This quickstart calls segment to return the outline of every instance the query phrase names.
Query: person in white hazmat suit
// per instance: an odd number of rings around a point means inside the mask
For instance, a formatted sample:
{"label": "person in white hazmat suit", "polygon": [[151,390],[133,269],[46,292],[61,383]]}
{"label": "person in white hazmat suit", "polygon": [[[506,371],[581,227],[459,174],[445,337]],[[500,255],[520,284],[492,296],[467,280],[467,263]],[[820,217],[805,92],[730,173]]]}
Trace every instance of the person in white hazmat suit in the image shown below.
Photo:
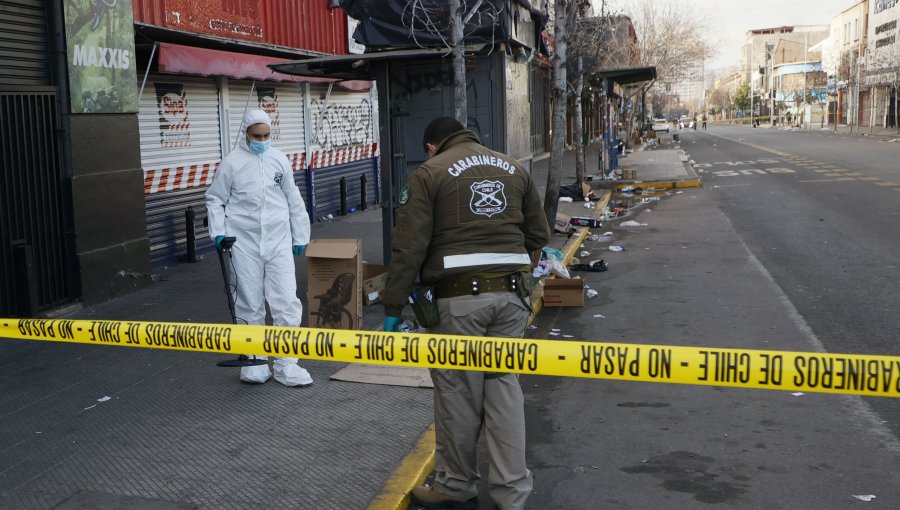
{"label": "person in white hazmat suit", "polygon": [[[238,147],[223,159],[206,194],[210,237],[214,239],[218,250],[222,250],[221,243],[226,236],[235,236],[236,241],[232,248],[232,279],[235,295],[235,310],[237,322],[253,325],[265,325],[267,303],[275,326],[300,327],[303,308],[297,293],[294,258],[303,254],[310,239],[310,222],[302,197],[293,180],[291,166],[283,152],[270,146],[271,119],[263,110],[250,110],[243,117]],[[313,382],[307,370],[297,365],[297,358],[276,357],[273,363],[275,380],[288,386],[306,386]],[[249,383],[264,383],[272,376],[268,364],[241,368],[240,379]]]}

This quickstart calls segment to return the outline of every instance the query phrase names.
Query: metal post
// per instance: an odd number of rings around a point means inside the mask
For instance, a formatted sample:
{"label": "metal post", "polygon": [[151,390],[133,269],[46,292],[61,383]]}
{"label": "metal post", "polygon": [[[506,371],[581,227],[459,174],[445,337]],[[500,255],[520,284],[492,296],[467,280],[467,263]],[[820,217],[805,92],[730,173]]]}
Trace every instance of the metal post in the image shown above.
{"label": "metal post", "polygon": [[363,211],[367,209],[367,178],[365,173],[360,175],[360,199],[359,210]]}
{"label": "metal post", "polygon": [[348,213],[347,196],[347,186],[346,177],[340,177],[340,215],[345,217]]}
{"label": "metal post", "polygon": [[189,263],[194,263],[199,261],[196,255],[195,236],[195,213],[191,205],[185,211],[186,244],[186,253],[184,260]]}
{"label": "metal post", "polygon": [[35,274],[33,250],[32,246],[22,241],[13,243],[13,265],[15,269],[15,278],[16,314],[20,317],[34,317],[38,308],[38,291]]}

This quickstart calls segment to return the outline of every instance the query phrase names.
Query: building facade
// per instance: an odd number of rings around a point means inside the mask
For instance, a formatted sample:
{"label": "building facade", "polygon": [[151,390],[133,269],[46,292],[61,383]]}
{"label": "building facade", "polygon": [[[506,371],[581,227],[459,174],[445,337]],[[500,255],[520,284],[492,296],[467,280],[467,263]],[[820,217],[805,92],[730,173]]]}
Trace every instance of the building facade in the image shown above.
{"label": "building facade", "polygon": [[[266,65],[287,59],[349,52],[345,12],[326,3],[297,0],[139,0],[112,2],[85,0],[11,0],[0,3],[0,125],[18,127],[0,133],[3,170],[0,192],[4,220],[0,229],[0,315],[35,316],[79,301],[91,303],[112,298],[149,282],[154,268],[175,262],[188,253],[187,232],[193,229],[198,253],[211,249],[203,223],[205,190],[220,160],[233,148],[241,116],[247,108],[263,108],[273,119],[273,142],[291,157],[296,181],[314,217],[338,211],[342,179],[353,208],[378,200],[378,153],[375,102],[370,83],[304,80],[271,72]],[[188,206],[195,217],[188,229]]]}
{"label": "building facade", "polygon": [[861,84],[868,92],[871,97],[870,108],[870,125],[893,128],[898,126],[898,87],[900,87],[900,26],[900,3],[896,0],[869,0],[866,54],[866,65]]}

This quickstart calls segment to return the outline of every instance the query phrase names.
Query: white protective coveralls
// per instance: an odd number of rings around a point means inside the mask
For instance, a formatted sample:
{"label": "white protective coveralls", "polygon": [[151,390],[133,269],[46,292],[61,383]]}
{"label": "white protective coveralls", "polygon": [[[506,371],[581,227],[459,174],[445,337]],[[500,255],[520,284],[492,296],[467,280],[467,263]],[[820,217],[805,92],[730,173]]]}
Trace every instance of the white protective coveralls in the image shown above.
{"label": "white protective coveralls", "polygon": [[[293,180],[292,168],[284,153],[272,147],[259,156],[249,149],[246,130],[252,125],[262,123],[271,126],[270,117],[263,110],[251,110],[246,113],[241,125],[239,146],[223,159],[206,194],[210,237],[233,236],[237,239],[230,254],[233,264],[231,271],[235,295],[235,310],[238,324],[264,325],[266,315],[265,302],[268,306],[275,326],[300,327],[303,308],[297,293],[294,260],[292,249],[293,245],[308,245],[310,238],[310,223],[303,199]],[[275,380],[289,386],[303,386],[313,383],[309,373],[297,365],[297,358],[277,357],[273,364]],[[267,364],[241,368],[241,381],[264,384],[271,375]]]}

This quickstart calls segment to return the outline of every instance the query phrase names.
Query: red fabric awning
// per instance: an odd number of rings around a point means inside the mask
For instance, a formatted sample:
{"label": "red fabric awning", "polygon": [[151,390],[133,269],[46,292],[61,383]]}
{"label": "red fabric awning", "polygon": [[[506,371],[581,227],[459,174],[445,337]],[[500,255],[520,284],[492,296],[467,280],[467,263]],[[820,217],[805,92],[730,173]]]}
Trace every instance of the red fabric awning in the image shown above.
{"label": "red fabric awning", "polygon": [[327,78],[294,76],[272,71],[267,65],[291,61],[280,58],[193,47],[168,43],[159,43],[158,70],[163,73],[184,74],[206,76],[223,76],[236,79],[288,81],[314,83],[332,83],[345,90],[357,92],[368,92],[372,85],[370,81],[356,80],[347,80],[343,81]]}

